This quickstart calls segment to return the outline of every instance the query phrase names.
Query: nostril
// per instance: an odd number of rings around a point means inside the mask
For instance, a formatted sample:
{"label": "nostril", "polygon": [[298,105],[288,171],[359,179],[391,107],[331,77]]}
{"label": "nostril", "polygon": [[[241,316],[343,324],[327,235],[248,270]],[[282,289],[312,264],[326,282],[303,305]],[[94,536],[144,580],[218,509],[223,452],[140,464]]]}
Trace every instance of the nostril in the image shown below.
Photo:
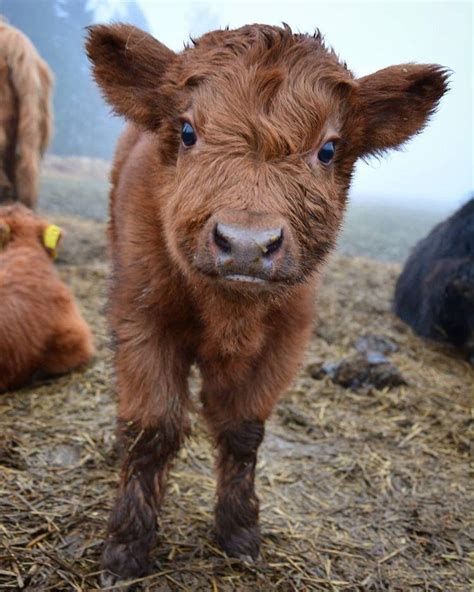
{"label": "nostril", "polygon": [[275,233],[275,235],[271,237],[267,243],[266,242],[265,248],[263,253],[264,257],[268,257],[272,255],[280,249],[283,243],[283,230],[281,229]]}
{"label": "nostril", "polygon": [[213,239],[215,243],[222,252],[227,253],[231,253],[232,249],[231,243],[219,229],[219,224],[216,224],[213,231]]}

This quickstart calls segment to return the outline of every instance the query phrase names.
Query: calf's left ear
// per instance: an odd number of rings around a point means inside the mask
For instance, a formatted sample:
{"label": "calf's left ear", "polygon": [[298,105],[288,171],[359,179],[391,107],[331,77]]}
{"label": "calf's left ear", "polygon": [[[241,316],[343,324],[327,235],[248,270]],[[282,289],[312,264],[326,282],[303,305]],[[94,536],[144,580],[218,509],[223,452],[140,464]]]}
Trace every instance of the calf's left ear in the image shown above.
{"label": "calf's left ear", "polygon": [[162,91],[162,79],[167,69],[176,58],[176,54],[149,34],[133,26],[122,24],[98,25],[88,27],[88,35],[85,45],[88,56],[92,63],[95,80],[102,90],[105,98],[112,106],[117,113],[151,130],[157,128],[161,120],[171,108],[170,99],[166,97]]}
{"label": "calf's left ear", "polygon": [[363,132],[361,140],[361,156],[379,153],[387,149],[397,147],[422,130],[429,117],[436,109],[441,98],[448,89],[447,80],[449,75],[448,70],[438,65],[403,64],[386,68],[364,77],[358,79],[359,95],[358,111],[362,122]]}

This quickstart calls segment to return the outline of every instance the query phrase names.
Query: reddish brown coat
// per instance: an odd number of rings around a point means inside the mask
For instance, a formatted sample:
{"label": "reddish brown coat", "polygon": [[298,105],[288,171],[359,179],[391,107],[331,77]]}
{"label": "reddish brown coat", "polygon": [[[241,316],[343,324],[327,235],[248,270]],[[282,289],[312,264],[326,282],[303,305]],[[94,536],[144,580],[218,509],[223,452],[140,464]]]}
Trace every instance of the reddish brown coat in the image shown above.
{"label": "reddish brown coat", "polygon": [[61,281],[54,268],[50,253],[43,243],[43,232],[48,225],[47,221],[34,215],[25,206],[16,205],[0,207],[0,391],[17,388],[27,383],[35,373],[52,374],[62,374],[88,362],[93,352],[93,346],[91,332],[81,315],[67,286]]}
{"label": "reddish brown coat", "polygon": [[[192,362],[201,368],[203,412],[218,449],[218,492],[216,524],[217,540],[230,555],[256,558],[259,549],[258,504],[253,483],[257,449],[263,437],[264,423],[298,369],[311,328],[312,310],[321,269],[336,240],[356,159],[397,146],[421,129],[446,89],[446,73],[440,66],[405,64],[357,80],[324,44],[320,36],[294,35],[290,29],[258,25],[209,33],[177,55],[142,31],[123,25],[91,27],[87,47],[97,81],[111,105],[132,122],[119,142],[112,179],[110,236],[112,267],[110,322],[115,336],[119,432],[126,449],[119,494],[112,512],[103,566],[118,577],[134,576],[148,569],[148,554],[155,539],[155,514],[161,502],[167,468],[188,430],[188,373]],[[274,229],[277,237],[262,245],[262,254],[252,249],[252,239]],[[187,148],[179,139],[184,121],[194,129],[196,142]],[[321,148],[330,141],[337,143],[333,161],[321,163]]]}

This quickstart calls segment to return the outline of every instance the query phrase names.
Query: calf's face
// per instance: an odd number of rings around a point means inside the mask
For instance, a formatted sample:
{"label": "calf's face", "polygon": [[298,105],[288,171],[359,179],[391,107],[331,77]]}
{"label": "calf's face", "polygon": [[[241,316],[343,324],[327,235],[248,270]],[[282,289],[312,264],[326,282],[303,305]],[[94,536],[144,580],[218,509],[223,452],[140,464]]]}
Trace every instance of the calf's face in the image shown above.
{"label": "calf's face", "polygon": [[96,79],[116,111],[153,134],[162,165],[159,173],[148,171],[150,185],[160,199],[162,217],[170,253],[185,273],[235,288],[287,286],[304,281],[317,270],[334,243],[341,223],[355,160],[396,147],[421,130],[446,90],[446,71],[439,66],[407,64],[392,67],[358,79],[326,48],[320,35],[294,35],[290,29],[258,25],[206,34],[177,55],[149,35],[129,25],[91,26],[87,46]]}

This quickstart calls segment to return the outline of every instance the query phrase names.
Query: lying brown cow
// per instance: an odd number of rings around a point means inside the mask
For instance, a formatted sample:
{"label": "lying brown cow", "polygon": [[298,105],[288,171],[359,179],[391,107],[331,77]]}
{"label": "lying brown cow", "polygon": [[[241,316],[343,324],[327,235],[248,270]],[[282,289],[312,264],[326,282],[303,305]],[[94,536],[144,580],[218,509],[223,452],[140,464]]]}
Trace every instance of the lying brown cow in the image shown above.
{"label": "lying brown cow", "polygon": [[203,412],[218,450],[217,540],[229,555],[256,558],[259,552],[258,500],[254,490],[256,455],[264,433],[264,424],[277,400],[295,375],[311,330],[313,306],[320,272],[335,242],[345,207],[347,194],[356,159],[396,147],[421,130],[446,90],[446,71],[438,65],[401,64],[358,79],[325,46],[320,35],[293,34],[291,29],[257,25],[208,33],[178,55],[144,32],[126,25],[91,27],[87,47],[97,81],[111,105],[132,122],[120,141],[116,155],[111,198],[111,236],[113,263],[110,318],[116,342],[119,433],[125,452],[120,488],[111,517],[103,559],[105,569],[120,577],[136,576],[148,570],[149,552],[155,542],[155,517],[162,501],[167,470],[188,432],[188,372],[195,361],[201,370]]}
{"label": "lying brown cow", "polygon": [[18,205],[0,207],[0,391],[17,388],[28,382],[35,373],[52,374],[62,374],[86,363],[93,353],[92,337],[89,328],[81,316],[70,291],[57,275],[52,262],[60,235],[59,229],[33,214],[25,206]]}

